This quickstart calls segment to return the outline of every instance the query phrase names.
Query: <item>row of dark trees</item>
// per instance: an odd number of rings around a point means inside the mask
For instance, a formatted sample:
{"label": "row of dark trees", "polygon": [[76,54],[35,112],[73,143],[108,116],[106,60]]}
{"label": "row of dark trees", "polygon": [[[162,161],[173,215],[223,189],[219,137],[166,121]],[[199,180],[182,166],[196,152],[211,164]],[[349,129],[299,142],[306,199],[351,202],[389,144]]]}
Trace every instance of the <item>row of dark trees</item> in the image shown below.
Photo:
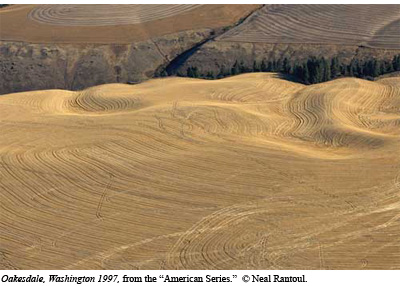
{"label": "row of dark trees", "polygon": [[323,58],[311,58],[302,63],[295,63],[289,73],[294,75],[304,83],[311,84],[323,82],[343,76],[364,78],[369,79],[374,79],[374,78],[384,74],[396,71],[400,71],[400,55],[396,55],[392,60],[382,60],[374,58],[364,60],[352,59],[349,64],[344,63],[340,63],[339,59],[335,57],[330,60]]}
{"label": "row of dark trees", "polygon": [[[373,58],[362,60],[354,58],[347,64],[340,61],[338,57],[334,57],[330,59],[313,57],[303,61],[297,61],[292,62],[287,58],[267,61],[263,60],[260,62],[254,61],[252,66],[248,66],[242,61],[235,61],[231,68],[226,68],[223,64],[220,68],[219,72],[215,74],[214,71],[200,72],[198,68],[192,66],[188,67],[185,74],[178,72],[177,76],[185,76],[195,78],[205,78],[210,79],[221,78],[233,75],[250,72],[280,72],[286,74],[292,75],[300,81],[307,84],[311,84],[323,82],[343,76],[352,77],[357,77],[371,79],[390,72],[400,71],[400,55],[396,55],[390,60],[384,60]],[[167,76],[163,73],[158,76]]]}

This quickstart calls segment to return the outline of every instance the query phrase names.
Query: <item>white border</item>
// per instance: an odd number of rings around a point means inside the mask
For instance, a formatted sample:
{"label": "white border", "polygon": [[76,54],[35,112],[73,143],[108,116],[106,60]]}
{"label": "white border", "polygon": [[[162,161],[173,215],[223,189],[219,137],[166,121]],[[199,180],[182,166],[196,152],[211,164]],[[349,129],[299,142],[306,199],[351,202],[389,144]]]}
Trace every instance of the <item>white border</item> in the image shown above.
{"label": "white border", "polygon": [[[163,271],[159,270],[139,271],[69,271],[69,274],[78,275],[89,275],[110,274],[142,276],[146,275],[157,276],[161,274],[177,275],[204,276],[208,274],[215,276],[231,276],[235,274],[239,276],[246,275],[261,275],[276,274],[285,276],[290,275],[296,276],[305,274],[308,281],[302,285],[376,285],[405,285],[407,280],[406,270],[410,270],[408,257],[410,252],[408,244],[410,240],[409,233],[409,193],[409,180],[406,175],[409,170],[409,152],[407,146],[410,146],[409,137],[409,117],[407,113],[410,99],[409,85],[406,79],[401,85],[401,106],[403,111],[401,117],[401,180],[401,227],[400,231],[401,237],[401,270],[391,271],[387,270],[379,271],[370,270],[322,271],[269,271],[265,270],[243,271],[217,271],[213,270],[193,271]],[[255,2],[242,0],[228,1],[205,0],[199,1],[183,1],[179,0],[157,1],[129,1],[120,0],[114,1],[100,0],[44,1],[27,1],[7,0],[1,2],[11,4],[186,4],[191,3],[200,4],[255,4]],[[410,27],[409,20],[406,16],[410,14],[409,1],[381,1],[377,0],[369,1],[336,1],[332,0],[322,1],[263,1],[256,1],[261,4],[274,4],[278,3],[289,4],[401,4],[401,14],[401,29],[407,32]],[[12,275],[27,275],[31,274],[47,276],[51,274],[66,275],[67,271],[47,271],[43,270],[37,271],[26,270],[18,271],[10,271],[0,270],[0,277],[5,274]],[[407,55],[408,39],[405,32],[401,36],[401,50],[405,51],[401,59],[402,63],[401,78],[407,79],[407,69],[409,62]],[[234,281],[246,285],[255,283],[244,283],[239,279]],[[101,283],[86,283],[82,285],[101,285]],[[34,285],[31,283],[23,283],[27,285]],[[21,283],[12,283],[13,286]],[[124,285],[132,285],[128,283]]]}

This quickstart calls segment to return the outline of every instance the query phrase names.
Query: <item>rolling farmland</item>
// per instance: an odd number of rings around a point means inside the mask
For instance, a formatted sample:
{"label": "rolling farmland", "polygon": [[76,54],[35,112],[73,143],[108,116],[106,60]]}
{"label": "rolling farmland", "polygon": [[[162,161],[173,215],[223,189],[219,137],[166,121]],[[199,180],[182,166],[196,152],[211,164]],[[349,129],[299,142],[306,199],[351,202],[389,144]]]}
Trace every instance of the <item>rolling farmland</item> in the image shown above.
{"label": "rolling farmland", "polygon": [[310,5],[267,5],[256,12],[243,23],[219,37],[219,40],[224,41],[262,43],[299,43],[322,44],[336,44],[350,46],[366,46],[379,48],[400,49],[400,5]]}
{"label": "rolling farmland", "polygon": [[[347,66],[353,61],[366,62],[370,59],[389,61],[400,53],[400,5],[195,5],[152,5],[10,5],[0,9],[0,79],[0,94],[5,94],[26,91],[52,89],[79,90],[106,83],[141,82],[151,78],[166,75],[187,75],[188,68],[196,68],[204,79],[208,73],[214,74],[208,78],[228,74],[236,62],[244,64],[244,72],[254,71],[272,71],[281,72],[281,68],[269,69],[252,68],[273,61],[281,67],[286,58],[293,67],[296,62],[300,64],[311,58],[339,59],[340,63]],[[354,77],[362,73],[353,73]],[[346,67],[343,75],[347,76]]]}
{"label": "rolling farmland", "polygon": [[157,20],[177,15],[191,10],[196,8],[201,5],[164,5],[157,4],[153,5],[43,5],[30,11],[28,18],[37,22],[51,25],[72,26],[100,26],[113,25],[136,24]]}
{"label": "rolling farmland", "polygon": [[1,28],[0,41],[20,41],[32,43],[61,43],[66,44],[70,43],[83,44],[123,44],[149,40],[183,31],[193,31],[201,29],[216,29],[233,24],[260,7],[261,5],[140,5],[13,5],[0,9],[0,24]]}
{"label": "rolling farmland", "polygon": [[253,73],[212,81],[181,78],[170,78],[150,80],[138,85],[106,84],[79,91],[49,90],[25,92],[1,96],[0,179],[0,269],[400,269],[400,155],[400,77],[389,77],[374,81],[346,78],[308,86],[279,79],[268,73]]}

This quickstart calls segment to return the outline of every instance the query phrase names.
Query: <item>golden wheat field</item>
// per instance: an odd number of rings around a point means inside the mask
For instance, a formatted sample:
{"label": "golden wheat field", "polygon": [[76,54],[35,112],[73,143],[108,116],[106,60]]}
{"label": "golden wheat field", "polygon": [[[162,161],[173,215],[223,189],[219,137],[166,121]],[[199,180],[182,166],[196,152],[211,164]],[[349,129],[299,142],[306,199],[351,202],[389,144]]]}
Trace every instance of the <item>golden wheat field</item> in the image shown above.
{"label": "golden wheat field", "polygon": [[18,93],[0,96],[0,202],[0,269],[400,269],[399,153],[400,135],[400,77],[392,77],[374,81],[346,78],[309,86],[282,80],[268,73],[252,73],[213,81],[172,77],[152,80],[138,85],[108,84],[78,92],[53,90]]}

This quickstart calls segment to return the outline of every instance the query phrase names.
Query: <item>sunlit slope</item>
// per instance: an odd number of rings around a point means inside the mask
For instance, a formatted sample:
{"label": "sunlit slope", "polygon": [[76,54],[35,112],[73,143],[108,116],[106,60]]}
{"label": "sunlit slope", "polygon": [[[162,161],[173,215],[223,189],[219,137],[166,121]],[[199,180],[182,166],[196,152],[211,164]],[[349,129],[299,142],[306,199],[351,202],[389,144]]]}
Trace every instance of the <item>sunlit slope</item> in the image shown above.
{"label": "sunlit slope", "polygon": [[275,4],[266,5],[241,24],[222,35],[219,39],[225,41],[260,43],[301,43],[347,45],[389,49],[400,49],[400,5],[384,4],[385,5],[354,4],[322,4],[288,5]]}
{"label": "sunlit slope", "polygon": [[[0,40],[36,43],[74,43],[123,44],[151,40],[157,42],[166,39],[162,37],[184,31],[197,31],[207,29],[215,29],[232,25],[260,7],[262,5],[229,5],[225,4],[207,5],[186,4],[182,5],[172,4],[142,4],[120,5],[116,4],[104,5],[90,5],[60,4],[58,5],[11,5],[0,10],[0,23],[1,29]],[[175,42],[174,46],[180,44]]]}
{"label": "sunlit slope", "polygon": [[316,85],[306,86],[275,78],[269,73],[243,75],[214,81],[174,78],[152,80],[139,85],[112,84],[94,87],[80,92],[53,90],[11,94],[0,97],[1,128],[0,147],[1,254],[0,268],[37,269],[269,269],[399,269],[399,77],[387,78],[374,82],[348,78]]}

